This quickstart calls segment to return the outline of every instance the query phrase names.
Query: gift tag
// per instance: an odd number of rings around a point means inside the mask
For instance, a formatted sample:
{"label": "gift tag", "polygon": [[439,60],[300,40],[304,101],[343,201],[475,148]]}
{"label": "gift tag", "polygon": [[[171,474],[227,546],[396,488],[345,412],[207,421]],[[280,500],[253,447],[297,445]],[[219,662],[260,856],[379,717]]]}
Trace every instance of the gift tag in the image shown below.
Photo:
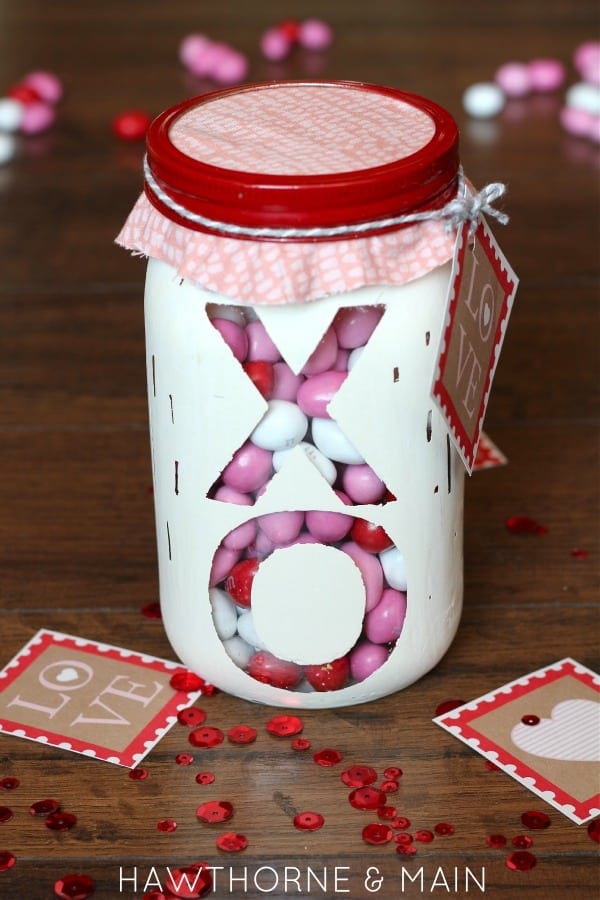
{"label": "gift tag", "polygon": [[432,394],[444,417],[456,447],[469,473],[473,470],[490,390],[518,283],[518,279],[503,255],[484,219],[480,218],[474,235],[470,236],[470,222],[465,222],[458,233],[449,290],[445,325],[438,354]]}

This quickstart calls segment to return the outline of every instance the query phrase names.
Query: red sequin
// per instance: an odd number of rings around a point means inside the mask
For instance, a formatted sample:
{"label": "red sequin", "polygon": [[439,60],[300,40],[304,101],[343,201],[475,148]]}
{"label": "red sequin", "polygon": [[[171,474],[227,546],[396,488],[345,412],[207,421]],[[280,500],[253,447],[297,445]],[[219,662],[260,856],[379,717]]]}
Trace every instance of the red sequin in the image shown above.
{"label": "red sequin", "polygon": [[391,826],[395,829],[400,830],[404,830],[410,827],[411,823],[409,819],[405,817],[401,816],[395,816],[391,821]]}
{"label": "red sequin", "polygon": [[8,851],[0,851],[0,871],[4,871],[10,868],[14,865],[16,861],[16,857],[12,853]]}
{"label": "red sequin", "polygon": [[336,750],[327,748],[317,752],[313,756],[314,761],[319,765],[323,767],[331,767],[339,763],[342,759],[342,754]]}
{"label": "red sequin", "polygon": [[398,782],[394,780],[388,780],[382,782],[380,786],[381,790],[386,794],[393,793],[397,791],[399,786]]}
{"label": "red sequin", "polygon": [[68,812],[56,811],[47,816],[45,823],[46,827],[50,828],[51,830],[64,831],[68,830],[75,826],[77,820],[76,816]]}
{"label": "red sequin", "polygon": [[444,836],[450,835],[454,833],[454,827],[450,823],[442,822],[435,825],[434,828],[435,833],[439,835]]}
{"label": "red sequin", "polygon": [[171,678],[169,683],[173,689],[177,691],[194,692],[200,690],[204,687],[205,683],[204,679],[192,672],[188,671],[182,671],[174,674]]}
{"label": "red sequin", "polygon": [[551,822],[549,817],[546,813],[539,811],[532,810],[526,812],[521,815],[521,822],[527,827],[536,830],[544,829],[550,826]]}
{"label": "red sequin", "polygon": [[366,766],[356,765],[350,767],[341,773],[340,778],[347,786],[354,787],[365,787],[375,782],[377,778],[377,773],[373,768]]}
{"label": "red sequin", "polygon": [[397,814],[397,809],[393,806],[383,806],[378,809],[378,816],[380,819],[387,820],[395,818]]}
{"label": "red sequin", "polygon": [[590,838],[594,841],[600,843],[600,819],[595,819],[588,824],[587,831]]}
{"label": "red sequin", "polygon": [[574,548],[571,552],[571,556],[577,559],[587,559],[589,556],[589,552],[582,548]]}
{"label": "red sequin", "polygon": [[231,818],[233,814],[233,805],[227,801],[210,801],[203,804],[196,810],[196,814],[199,820],[206,823],[212,823],[225,821]]}
{"label": "red sequin", "polygon": [[224,734],[220,729],[208,726],[205,726],[191,731],[188,737],[189,742],[195,747],[204,748],[212,748],[222,743],[224,739]]}
{"label": "red sequin", "polygon": [[29,811],[32,816],[47,816],[58,811],[60,808],[60,803],[53,799],[46,799],[44,800],[35,802],[30,806]]}
{"label": "red sequin", "polygon": [[300,830],[305,830],[312,831],[320,829],[324,823],[324,818],[321,814],[313,812],[306,811],[297,814],[293,819],[293,823],[296,828]]}
{"label": "red sequin", "polygon": [[148,618],[157,619],[161,619],[162,617],[161,610],[159,602],[152,602],[143,606],[140,611],[142,615]]}
{"label": "red sequin", "polygon": [[527,871],[533,868],[537,862],[536,857],[532,854],[525,850],[526,851],[515,851],[509,854],[506,860],[506,864],[511,870]]}
{"label": "red sequin", "polygon": [[145,780],[148,776],[148,771],[144,768],[136,768],[129,771],[129,778],[133,780]]}
{"label": "red sequin", "polygon": [[499,771],[501,770],[499,766],[488,760],[486,760],[485,763],[486,768],[490,771]]}
{"label": "red sequin", "polygon": [[413,841],[413,837],[411,833],[405,832],[399,832],[394,835],[394,842],[398,844],[411,844]]}
{"label": "red sequin", "polygon": [[369,787],[359,787],[349,793],[349,803],[355,808],[365,810],[373,810],[385,805],[386,795],[378,789]]}
{"label": "red sequin", "polygon": [[442,702],[436,707],[435,712],[435,717],[440,716],[457,708],[464,705],[465,701],[460,699],[449,699]]}
{"label": "red sequin", "polygon": [[213,883],[212,873],[206,863],[198,863],[169,871],[165,884],[166,896],[170,898],[175,897],[185,900],[196,900],[206,895],[212,891]]}
{"label": "red sequin", "polygon": [[415,855],[417,852],[417,848],[412,844],[396,844],[396,852],[401,855]]}
{"label": "red sequin", "polygon": [[531,837],[527,835],[518,835],[512,838],[512,844],[519,849],[527,849],[533,845],[533,841]]}
{"label": "red sequin", "polygon": [[178,765],[185,766],[189,766],[194,762],[194,758],[191,754],[187,753],[180,753],[175,756],[175,761]]}
{"label": "red sequin", "polygon": [[13,817],[13,813],[11,809],[5,806],[0,806],[0,824],[9,821]]}
{"label": "red sequin", "polygon": [[86,875],[72,874],[63,877],[54,883],[54,894],[62,900],[86,900],[94,892],[95,884],[92,878]]}
{"label": "red sequin", "polygon": [[305,751],[311,748],[311,744],[310,740],[303,738],[297,738],[292,741],[291,746],[293,750],[298,751]]}
{"label": "red sequin", "polygon": [[525,725],[530,726],[534,726],[539,724],[540,720],[538,716],[534,715],[525,715],[521,717],[521,722]]}
{"label": "red sequin", "polygon": [[205,785],[213,783],[215,780],[215,775],[210,772],[201,772],[197,774],[195,779],[197,783]]}
{"label": "red sequin", "polygon": [[215,685],[209,684],[205,684],[202,688],[202,696],[207,697],[213,697],[219,693],[219,689]]}
{"label": "red sequin", "polygon": [[248,744],[254,742],[257,736],[257,731],[252,727],[244,725],[233,726],[228,732],[227,735],[229,742],[237,744]]}
{"label": "red sequin", "polygon": [[157,823],[157,829],[164,833],[171,833],[175,831],[177,827],[177,823],[172,819],[169,818],[161,820]]}
{"label": "red sequin", "polygon": [[390,780],[395,780],[402,776],[403,772],[400,768],[394,766],[390,766],[385,769],[383,774],[385,779]]}
{"label": "red sequin", "polygon": [[389,843],[391,841],[393,833],[391,828],[386,825],[378,823],[373,823],[364,827],[362,831],[362,838],[367,844],[378,845]]}
{"label": "red sequin", "polygon": [[271,734],[284,737],[299,734],[303,729],[303,722],[299,717],[292,715],[277,715],[269,720],[266,724],[266,729]]}
{"label": "red sequin", "polygon": [[245,850],[248,845],[248,840],[244,835],[231,832],[220,835],[216,840],[216,844],[219,849],[225,852],[239,852]]}
{"label": "red sequin", "polygon": [[431,843],[434,839],[434,833],[427,829],[423,829],[415,832],[414,837],[416,841],[424,843]]}
{"label": "red sequin", "polygon": [[548,530],[545,526],[541,525],[531,518],[527,516],[520,515],[511,517],[506,520],[506,528],[512,533],[528,533],[540,535],[546,534]]}
{"label": "red sequin", "polygon": [[178,712],[177,717],[179,723],[190,727],[199,726],[206,720],[206,713],[201,709],[195,706],[191,706],[183,709]]}
{"label": "red sequin", "polygon": [[18,787],[20,783],[18,778],[14,777],[7,776],[0,780],[0,788],[7,790],[12,790]]}
{"label": "red sequin", "polygon": [[493,834],[487,836],[486,841],[489,847],[496,848],[500,848],[506,846],[507,840],[505,836],[501,834]]}

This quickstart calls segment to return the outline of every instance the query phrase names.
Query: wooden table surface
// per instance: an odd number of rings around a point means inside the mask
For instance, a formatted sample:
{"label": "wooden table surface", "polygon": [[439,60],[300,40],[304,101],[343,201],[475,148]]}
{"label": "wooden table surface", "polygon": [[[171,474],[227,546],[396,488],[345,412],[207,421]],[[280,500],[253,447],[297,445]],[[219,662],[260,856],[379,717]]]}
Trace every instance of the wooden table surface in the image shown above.
{"label": "wooden table surface", "polygon": [[[598,189],[597,147],[563,132],[557,118],[564,92],[510,102],[498,119],[469,122],[461,108],[461,93],[471,82],[488,79],[505,60],[553,56],[566,62],[573,83],[572,52],[598,32],[594,0],[508,0],[500,5],[424,0],[418,3],[357,0],[195,3],[188,0],[83,3],[23,1],[0,4],[0,95],[32,68],[56,70],[67,88],[54,129],[19,141],[17,156],[0,169],[0,665],[7,663],[39,628],[48,628],[174,659],[160,621],[142,616],[141,607],[158,599],[146,404],[142,301],[144,265],[112,242],[140,189],[142,145],[118,143],[109,132],[112,116],[126,108],[143,107],[152,114],[211,85],[191,81],[176,60],[181,38],[194,30],[231,43],[250,55],[250,78],[348,78],[389,84],[429,96],[449,109],[459,121],[464,167],[475,184],[506,181],[511,224],[495,233],[521,281],[484,428],[510,459],[508,466],[474,474],[466,486],[464,615],[456,641],[437,668],[409,689],[366,706],[303,714],[304,732],[315,748],[334,747],[345,756],[341,766],[325,770],[265,732],[265,723],[275,711],[221,694],[200,700],[211,724],[224,729],[243,722],[259,730],[255,744],[196,751],[192,767],[176,765],[175,754],[190,750],[185,728],[177,724],[147,757],[148,779],[135,782],[119,767],[7,735],[0,735],[0,777],[17,776],[21,786],[0,796],[14,817],[0,825],[0,850],[14,853],[16,864],[0,874],[0,897],[21,900],[52,898],[54,881],[71,872],[93,876],[96,898],[138,897],[167,871],[202,859],[224,868],[214,896],[298,896],[298,883],[284,884],[285,867],[301,871],[301,896],[396,897],[438,892],[465,895],[465,867],[485,877],[486,896],[588,900],[598,889],[597,847],[583,826],[576,825],[430,721],[438,704],[450,698],[470,700],[566,655],[597,668],[598,476]],[[415,857],[399,857],[393,844],[369,847],[360,836],[369,816],[349,807],[340,767],[362,763],[382,770],[396,764],[404,770],[393,804],[419,829],[450,821],[455,833],[418,846]],[[282,17],[310,17],[325,17],[336,30],[335,44],[326,54],[298,54],[275,66],[259,56],[258,37]],[[522,834],[521,813],[540,807],[550,814],[551,828],[531,834],[537,866],[529,872],[511,871],[505,863],[509,851],[489,848],[487,834]],[[243,855],[218,854],[213,830],[197,822],[195,811],[202,799],[227,799],[236,806],[232,827],[250,840]],[[79,820],[71,831],[53,832],[27,813],[32,801],[54,797]],[[290,824],[296,810],[320,810],[327,822],[321,830],[301,833]],[[510,534],[504,522],[521,513],[546,526],[546,535]],[[306,888],[307,868],[330,872],[328,889]],[[200,768],[217,774],[212,788],[194,782]],[[365,878],[372,866],[385,878],[377,892]],[[161,834],[155,823],[169,816],[178,830]],[[253,880],[261,865],[277,872],[277,887],[267,874]],[[589,551],[586,559],[571,555],[575,547]]]}

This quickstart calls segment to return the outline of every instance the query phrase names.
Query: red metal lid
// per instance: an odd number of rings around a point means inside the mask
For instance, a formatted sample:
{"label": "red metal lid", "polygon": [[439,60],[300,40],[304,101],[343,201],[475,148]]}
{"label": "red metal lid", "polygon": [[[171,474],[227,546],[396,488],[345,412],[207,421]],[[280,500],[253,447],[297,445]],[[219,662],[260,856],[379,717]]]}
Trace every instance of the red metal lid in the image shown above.
{"label": "red metal lid", "polygon": [[[187,100],[165,111],[151,124],[147,139],[147,196],[158,210],[172,220],[196,230],[230,234],[230,228],[242,227],[242,236],[275,239],[280,235],[254,235],[253,229],[306,229],[375,223],[371,235],[399,226],[377,225],[381,220],[444,206],[456,193],[459,163],[457,126],[450,114],[432,101],[397,89],[355,82],[330,82],[270,82],[217,91]],[[306,236],[284,235],[285,240],[306,240]]]}

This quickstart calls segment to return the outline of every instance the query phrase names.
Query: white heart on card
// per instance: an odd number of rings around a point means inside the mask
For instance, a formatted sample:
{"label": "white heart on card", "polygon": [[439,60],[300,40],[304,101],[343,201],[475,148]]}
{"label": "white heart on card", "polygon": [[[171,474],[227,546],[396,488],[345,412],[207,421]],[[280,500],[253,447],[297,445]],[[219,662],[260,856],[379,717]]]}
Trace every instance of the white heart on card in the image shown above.
{"label": "white heart on card", "polygon": [[79,676],[77,670],[72,667],[64,667],[56,676],[56,681],[60,683],[66,683],[71,682],[78,679]]}
{"label": "white heart on card", "polygon": [[529,726],[520,721],[511,731],[511,740],[521,750],[544,758],[564,761],[595,762],[600,761],[600,703],[590,700],[573,699],[560,702],[552,709],[551,718],[541,718],[537,724]]}

